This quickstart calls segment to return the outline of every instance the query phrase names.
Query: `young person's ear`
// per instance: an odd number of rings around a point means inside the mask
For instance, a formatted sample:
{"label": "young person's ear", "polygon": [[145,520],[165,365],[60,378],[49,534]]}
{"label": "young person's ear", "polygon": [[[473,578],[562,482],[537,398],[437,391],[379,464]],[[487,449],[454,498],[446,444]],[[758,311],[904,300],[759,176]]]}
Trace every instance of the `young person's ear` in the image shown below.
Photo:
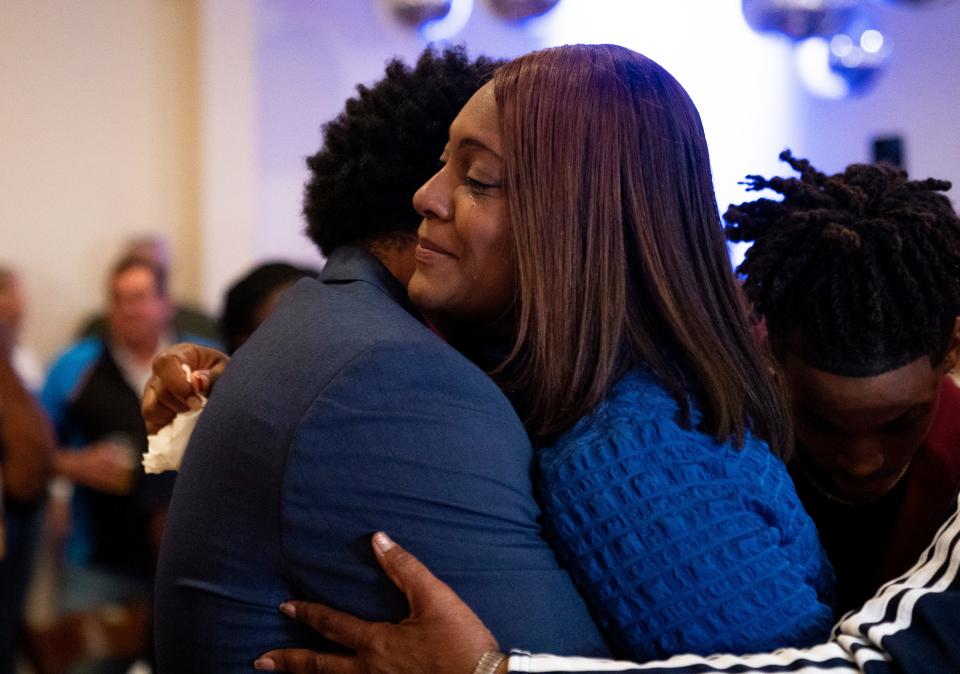
{"label": "young person's ear", "polygon": [[945,375],[952,371],[960,360],[960,316],[956,316],[953,330],[947,350],[939,369],[941,373]]}

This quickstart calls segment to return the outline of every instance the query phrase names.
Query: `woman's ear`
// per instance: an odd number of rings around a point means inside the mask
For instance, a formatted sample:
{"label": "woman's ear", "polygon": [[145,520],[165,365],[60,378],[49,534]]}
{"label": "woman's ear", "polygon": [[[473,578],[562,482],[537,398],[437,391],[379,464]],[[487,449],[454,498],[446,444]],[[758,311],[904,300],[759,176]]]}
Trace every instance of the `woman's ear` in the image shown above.
{"label": "woman's ear", "polygon": [[948,348],[939,369],[943,375],[949,374],[956,366],[960,357],[960,316],[955,317],[954,327]]}

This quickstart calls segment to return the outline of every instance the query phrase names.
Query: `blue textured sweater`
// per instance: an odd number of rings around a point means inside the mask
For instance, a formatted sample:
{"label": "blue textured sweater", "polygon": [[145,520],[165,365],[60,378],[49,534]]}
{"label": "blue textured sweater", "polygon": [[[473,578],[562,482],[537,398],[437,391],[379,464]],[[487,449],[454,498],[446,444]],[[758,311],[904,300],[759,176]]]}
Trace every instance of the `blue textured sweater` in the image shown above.
{"label": "blue textured sweater", "polygon": [[[807,646],[827,639],[832,623],[833,572],[820,545],[815,526],[801,506],[785,467],[764,442],[748,434],[742,447],[718,443],[704,433],[677,425],[677,406],[649,372],[635,369],[624,376],[601,404],[554,445],[540,451],[538,485],[547,531],[559,556],[589,602],[599,625],[620,655],[641,661],[678,653],[759,652],[786,646]],[[694,427],[700,415],[693,411]]]}

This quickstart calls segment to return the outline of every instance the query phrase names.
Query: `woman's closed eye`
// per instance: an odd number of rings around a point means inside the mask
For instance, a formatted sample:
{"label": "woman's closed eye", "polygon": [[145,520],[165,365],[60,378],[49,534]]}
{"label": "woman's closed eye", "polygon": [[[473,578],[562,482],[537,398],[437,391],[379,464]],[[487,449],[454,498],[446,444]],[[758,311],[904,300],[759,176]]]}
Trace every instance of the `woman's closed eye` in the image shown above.
{"label": "woman's closed eye", "polygon": [[463,183],[469,188],[471,192],[478,193],[484,193],[490,190],[498,188],[498,184],[481,181],[468,175],[464,177]]}

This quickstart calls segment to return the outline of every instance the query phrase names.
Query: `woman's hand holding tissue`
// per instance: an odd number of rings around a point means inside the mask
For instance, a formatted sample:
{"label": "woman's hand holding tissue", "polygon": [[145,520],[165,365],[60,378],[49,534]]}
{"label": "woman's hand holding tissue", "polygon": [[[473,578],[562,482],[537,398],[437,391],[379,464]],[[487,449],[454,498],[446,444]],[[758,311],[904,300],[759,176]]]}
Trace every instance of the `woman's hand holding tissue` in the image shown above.
{"label": "woman's hand holding tissue", "polygon": [[[141,409],[148,434],[155,434],[163,427],[171,423],[178,413],[200,409],[202,398],[207,397],[230,359],[224,352],[191,343],[181,343],[168,348],[155,357],[152,364],[153,373],[145,388]],[[184,366],[190,370],[189,379],[184,374]]]}

